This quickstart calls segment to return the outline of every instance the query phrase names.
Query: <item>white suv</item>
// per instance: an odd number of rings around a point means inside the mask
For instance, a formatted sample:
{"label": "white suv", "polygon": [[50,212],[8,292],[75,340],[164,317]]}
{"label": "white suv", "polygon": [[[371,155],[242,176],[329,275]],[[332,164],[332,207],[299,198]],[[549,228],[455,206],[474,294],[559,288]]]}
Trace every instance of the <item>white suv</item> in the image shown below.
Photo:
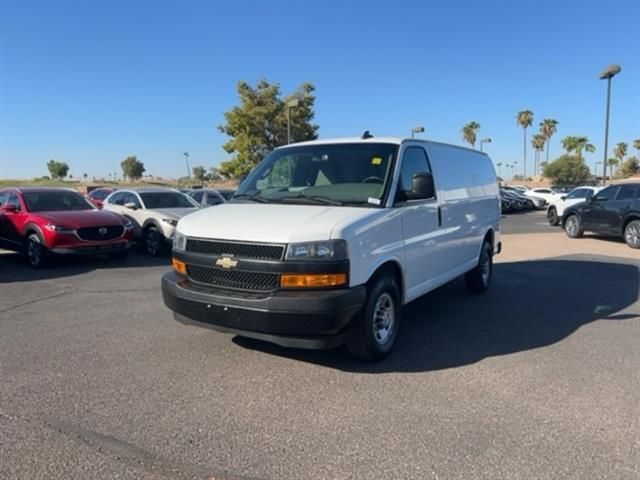
{"label": "white suv", "polygon": [[153,256],[160,256],[167,253],[173,240],[176,226],[180,218],[190,213],[197,211],[200,207],[195,201],[188,196],[174,189],[159,189],[140,188],[118,190],[109,195],[104,201],[103,208],[122,214],[134,224],[134,238],[144,242],[147,252]]}
{"label": "white suv", "polygon": [[547,210],[547,218],[550,225],[554,226],[559,225],[565,210],[569,207],[588,200],[603,187],[583,186],[574,189],[566,195],[559,196],[550,204]]}

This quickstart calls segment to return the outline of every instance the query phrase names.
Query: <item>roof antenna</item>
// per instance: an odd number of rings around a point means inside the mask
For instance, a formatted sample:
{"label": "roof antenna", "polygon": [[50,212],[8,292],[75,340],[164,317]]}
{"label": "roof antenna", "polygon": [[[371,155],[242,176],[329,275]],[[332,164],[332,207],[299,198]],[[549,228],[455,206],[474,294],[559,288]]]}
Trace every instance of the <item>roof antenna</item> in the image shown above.
{"label": "roof antenna", "polygon": [[373,135],[369,132],[371,131],[367,130],[362,134],[361,139],[366,139],[373,138]]}

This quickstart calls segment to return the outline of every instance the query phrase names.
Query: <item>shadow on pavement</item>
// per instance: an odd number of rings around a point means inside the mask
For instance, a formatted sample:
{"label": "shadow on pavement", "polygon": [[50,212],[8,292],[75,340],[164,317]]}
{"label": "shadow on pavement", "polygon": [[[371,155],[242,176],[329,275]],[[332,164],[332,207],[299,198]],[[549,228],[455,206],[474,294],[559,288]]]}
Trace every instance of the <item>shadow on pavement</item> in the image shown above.
{"label": "shadow on pavement", "polygon": [[24,256],[20,254],[11,252],[3,252],[0,256],[0,284],[15,282],[27,282],[37,280],[44,280],[60,278],[78,275],[95,270],[104,269],[164,266],[170,267],[170,256],[160,257],[152,257],[134,248],[126,259],[111,259],[106,256],[57,256],[52,258],[50,264],[44,269],[36,270],[29,267]]}
{"label": "shadow on pavement", "polygon": [[638,301],[639,271],[638,266],[602,261],[567,259],[545,260],[496,264],[493,287],[484,295],[476,296],[468,294],[461,280],[457,280],[406,306],[403,312],[403,321],[394,352],[384,361],[374,364],[363,363],[350,358],[344,348],[331,351],[312,351],[287,349],[259,341],[235,337],[234,342],[243,347],[341,370],[361,373],[416,372],[446,369],[472,364],[488,357],[494,357],[548,346],[566,338],[582,326],[597,320],[616,321],[639,319],[640,312],[618,313]]}

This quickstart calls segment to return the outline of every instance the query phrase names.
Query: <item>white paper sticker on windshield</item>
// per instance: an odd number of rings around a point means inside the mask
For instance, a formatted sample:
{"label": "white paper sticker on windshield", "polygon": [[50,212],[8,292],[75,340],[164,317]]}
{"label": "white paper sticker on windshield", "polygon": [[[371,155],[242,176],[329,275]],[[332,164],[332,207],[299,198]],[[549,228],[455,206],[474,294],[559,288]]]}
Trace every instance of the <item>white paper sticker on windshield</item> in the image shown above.
{"label": "white paper sticker on windshield", "polygon": [[369,197],[368,199],[368,203],[376,205],[380,205],[381,204],[381,200],[377,198]]}

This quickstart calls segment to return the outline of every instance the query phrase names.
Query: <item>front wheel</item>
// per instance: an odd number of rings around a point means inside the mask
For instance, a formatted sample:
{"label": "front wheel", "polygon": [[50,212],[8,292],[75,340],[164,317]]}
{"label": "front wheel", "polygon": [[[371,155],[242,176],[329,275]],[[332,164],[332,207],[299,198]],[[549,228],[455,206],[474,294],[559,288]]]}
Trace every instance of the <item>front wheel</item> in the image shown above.
{"label": "front wheel", "polygon": [[557,226],[559,222],[559,220],[556,208],[552,207],[547,211],[547,219],[550,226]]}
{"label": "front wheel", "polygon": [[47,261],[48,253],[46,248],[38,234],[32,232],[28,237],[25,243],[25,250],[28,262],[31,267],[35,269],[45,268]]}
{"label": "front wheel", "polygon": [[564,227],[566,235],[571,238],[579,238],[583,236],[584,231],[582,227],[581,222],[577,215],[573,214],[566,218]]}
{"label": "front wheel", "polygon": [[356,325],[352,337],[347,344],[347,348],[352,356],[367,361],[377,361],[382,359],[390,353],[395,343],[399,326],[401,314],[400,295],[398,287],[391,276],[380,276],[368,290],[367,301],[358,316]]}
{"label": "front wheel", "polygon": [[491,283],[493,271],[493,250],[489,242],[485,241],[482,246],[477,266],[472,270],[465,274],[465,282],[469,291],[476,294],[480,294],[487,291]]}
{"label": "front wheel", "polygon": [[145,245],[147,253],[152,256],[158,257],[164,255],[166,251],[166,246],[165,237],[158,231],[156,227],[150,227],[145,234]]}
{"label": "front wheel", "polygon": [[640,249],[640,220],[633,220],[626,225],[624,232],[624,237],[626,244],[630,247],[634,249]]}

